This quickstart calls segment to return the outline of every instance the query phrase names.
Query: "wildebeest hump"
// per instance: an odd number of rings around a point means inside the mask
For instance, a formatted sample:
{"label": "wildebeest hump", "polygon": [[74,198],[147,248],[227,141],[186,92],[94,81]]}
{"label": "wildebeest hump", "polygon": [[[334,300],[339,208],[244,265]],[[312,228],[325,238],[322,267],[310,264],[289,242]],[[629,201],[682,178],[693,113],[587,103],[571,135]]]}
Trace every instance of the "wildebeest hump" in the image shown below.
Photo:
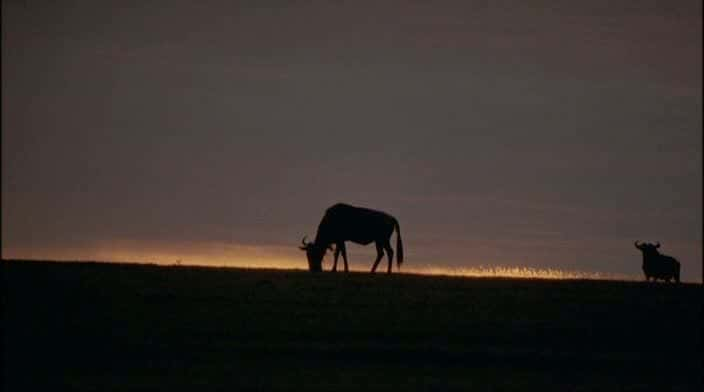
{"label": "wildebeest hump", "polygon": [[379,211],[363,208],[355,207],[339,203],[327,209],[318,229],[318,236],[324,237],[326,241],[334,242],[339,239],[346,239],[361,244],[366,245],[380,238],[388,238],[394,229],[395,219],[389,215]]}

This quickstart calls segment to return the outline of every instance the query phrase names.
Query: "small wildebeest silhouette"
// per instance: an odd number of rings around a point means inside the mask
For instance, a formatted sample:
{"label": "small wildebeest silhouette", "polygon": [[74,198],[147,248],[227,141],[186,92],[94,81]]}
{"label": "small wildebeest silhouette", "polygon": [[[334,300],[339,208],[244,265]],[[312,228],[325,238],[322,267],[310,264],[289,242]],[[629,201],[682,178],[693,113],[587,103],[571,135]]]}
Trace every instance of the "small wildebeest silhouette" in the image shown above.
{"label": "small wildebeest silhouette", "polygon": [[660,243],[658,242],[654,245],[650,243],[639,244],[638,241],[635,241],[635,247],[641,251],[643,255],[642,269],[648,282],[652,277],[654,281],[661,279],[668,282],[672,279],[679,283],[680,281],[680,264],[675,258],[665,255],[659,253],[658,248],[660,247]]}
{"label": "small wildebeest silhouette", "polygon": [[377,252],[377,257],[370,272],[374,273],[385,251],[388,257],[388,267],[387,274],[392,272],[392,261],[394,253],[390,244],[390,238],[394,230],[397,234],[396,251],[398,269],[403,262],[403,249],[399,224],[394,217],[383,212],[339,203],[327,209],[319,225],[316,237],[314,242],[306,242],[306,236],[303,237],[301,249],[305,251],[308,259],[309,269],[313,271],[321,271],[323,258],[327,249],[332,249],[332,243],[336,246],[332,271],[336,271],[338,257],[341,252],[343,257],[345,272],[349,272],[345,245],[345,241],[351,241],[358,244],[367,245],[375,241]]}

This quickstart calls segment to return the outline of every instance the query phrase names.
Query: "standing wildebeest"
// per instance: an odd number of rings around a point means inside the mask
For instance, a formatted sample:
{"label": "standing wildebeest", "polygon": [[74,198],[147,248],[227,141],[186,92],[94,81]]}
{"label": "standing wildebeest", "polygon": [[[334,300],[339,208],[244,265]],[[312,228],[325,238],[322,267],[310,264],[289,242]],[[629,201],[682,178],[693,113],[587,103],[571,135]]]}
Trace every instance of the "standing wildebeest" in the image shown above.
{"label": "standing wildebeest", "polygon": [[327,249],[332,249],[332,244],[336,245],[332,271],[336,271],[338,256],[342,253],[345,271],[348,272],[348,265],[345,244],[345,240],[364,245],[375,242],[377,251],[377,257],[370,272],[374,273],[385,251],[388,257],[388,268],[387,273],[391,273],[392,267],[392,260],[394,253],[390,244],[390,237],[395,229],[397,234],[396,252],[397,258],[397,265],[399,269],[403,261],[403,250],[399,223],[394,217],[383,212],[339,203],[327,209],[319,225],[315,241],[307,243],[304,236],[300,249],[306,251],[310,271],[321,271],[323,258]]}
{"label": "standing wildebeest", "polygon": [[639,244],[638,241],[635,241],[635,247],[643,253],[643,261],[642,266],[647,282],[652,278],[655,282],[658,278],[669,282],[669,281],[674,278],[676,282],[680,283],[680,264],[675,258],[665,255],[659,253],[658,249],[660,246],[659,242],[655,245],[648,243]]}

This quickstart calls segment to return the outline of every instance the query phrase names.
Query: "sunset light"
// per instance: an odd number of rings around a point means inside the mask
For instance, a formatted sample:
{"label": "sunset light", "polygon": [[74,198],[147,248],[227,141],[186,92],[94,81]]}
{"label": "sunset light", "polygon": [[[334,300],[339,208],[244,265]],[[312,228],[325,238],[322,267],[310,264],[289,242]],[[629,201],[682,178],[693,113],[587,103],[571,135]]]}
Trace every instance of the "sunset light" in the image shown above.
{"label": "sunset light", "polygon": [[[305,257],[302,253],[293,247],[275,246],[248,246],[217,243],[192,243],[176,245],[123,241],[89,247],[60,251],[51,249],[39,250],[16,250],[3,253],[3,259],[23,259],[69,261],[94,261],[145,264],[154,264],[162,266],[195,266],[267,269],[307,269]],[[604,280],[640,280],[639,276],[622,274],[584,271],[528,266],[479,263],[475,266],[470,263],[454,263],[439,261],[434,263],[406,263],[399,272],[394,264],[394,273],[467,277],[492,277],[538,279],[581,279]],[[361,273],[368,272],[374,256],[367,251],[355,254],[355,261],[350,263],[350,270]],[[329,251],[323,262],[324,271],[329,271],[332,267],[333,258]],[[338,262],[338,274],[342,271],[342,258]],[[384,273],[384,267],[376,273]],[[385,266],[386,258],[381,265]]]}
{"label": "sunset light", "polygon": [[701,288],[704,281],[703,173],[703,0],[375,1],[200,1],[192,0],[106,1],[36,1],[2,0],[2,152],[0,314],[2,335],[0,391],[406,391],[702,391],[701,362]]}
{"label": "sunset light", "polygon": [[427,266],[425,267],[410,268],[405,272],[429,275],[442,275],[472,277],[490,277],[513,278],[538,279],[579,279],[602,280],[638,280],[637,276],[622,275],[610,273],[603,273],[565,270],[548,268],[493,266],[463,267],[449,267]]}

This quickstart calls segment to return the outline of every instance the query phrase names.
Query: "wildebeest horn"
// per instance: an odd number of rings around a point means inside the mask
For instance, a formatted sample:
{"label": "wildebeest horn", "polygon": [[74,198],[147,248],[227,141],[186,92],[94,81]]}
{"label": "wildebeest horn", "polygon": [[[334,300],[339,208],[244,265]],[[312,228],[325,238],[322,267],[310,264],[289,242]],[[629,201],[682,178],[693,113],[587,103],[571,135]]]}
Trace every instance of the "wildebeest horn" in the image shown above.
{"label": "wildebeest horn", "polygon": [[305,246],[309,245],[308,244],[307,242],[306,244],[306,240],[307,236],[304,236],[302,240],[302,244]]}
{"label": "wildebeest horn", "polygon": [[660,243],[658,241],[655,246],[655,248],[659,248],[660,247]]}
{"label": "wildebeest horn", "polygon": [[639,249],[640,249],[640,244],[639,246],[637,239],[634,243],[635,247]]}

